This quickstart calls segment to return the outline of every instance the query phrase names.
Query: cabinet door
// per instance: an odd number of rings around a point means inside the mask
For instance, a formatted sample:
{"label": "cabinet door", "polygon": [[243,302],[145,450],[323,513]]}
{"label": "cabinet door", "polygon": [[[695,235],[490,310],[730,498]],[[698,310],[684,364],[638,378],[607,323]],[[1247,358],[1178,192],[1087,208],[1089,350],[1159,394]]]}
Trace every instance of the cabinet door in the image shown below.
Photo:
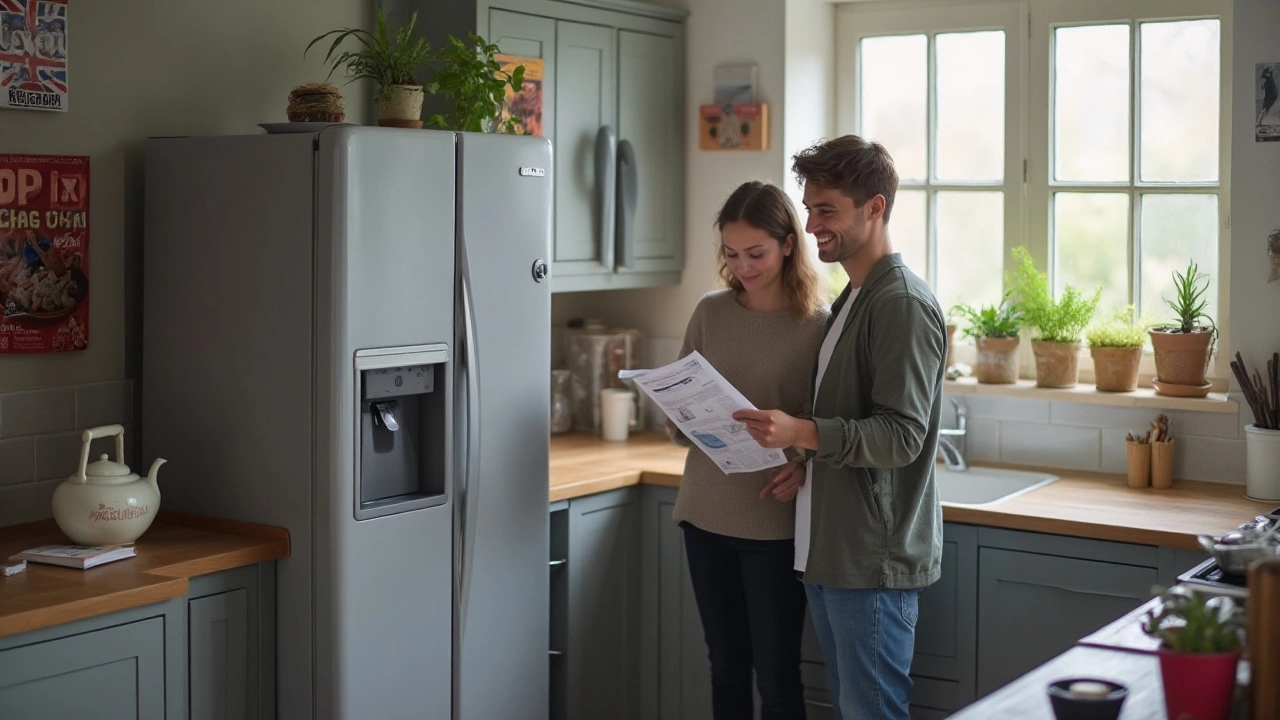
{"label": "cabinet door", "polygon": [[[683,180],[682,143],[683,73],[676,37],[624,30],[618,32],[618,137],[634,146],[636,190],[634,216],[629,219],[630,233],[619,232],[617,256],[620,271],[647,271],[680,270],[683,264]],[[625,222],[623,196],[620,190],[618,203],[619,223]]]}
{"label": "cabinet door", "polygon": [[[978,562],[976,528],[947,522],[944,526],[944,539],[941,574],[940,579],[921,593],[919,604],[919,617],[916,629],[912,674],[921,678],[951,681],[944,686],[959,696],[941,704],[941,709],[954,710],[974,700],[976,643]],[[924,694],[929,683],[920,683],[912,702],[930,707],[940,707],[936,700],[928,700]]]}
{"label": "cabinet door", "polygon": [[1146,602],[1158,578],[1155,568],[982,547],[979,551],[978,696],[985,695],[1073,646],[1077,640]]}
{"label": "cabinet door", "polygon": [[84,718],[99,720],[159,720],[165,717],[165,618],[156,617],[140,621],[11,649],[0,652],[0,717],[26,720],[80,720]]}
{"label": "cabinet door", "polygon": [[249,683],[249,593],[244,588],[192,600],[188,604],[189,646],[190,720],[237,720],[251,717],[247,691]]}
{"label": "cabinet door", "polygon": [[613,272],[611,249],[603,246],[608,236],[602,235],[611,188],[597,177],[597,135],[602,126],[616,126],[615,30],[606,27],[557,20],[556,25],[555,102],[556,120],[553,134],[555,195],[553,284],[556,275],[606,274]]}
{"label": "cabinet door", "polygon": [[569,507],[568,588],[568,644],[565,652],[568,665],[567,699],[569,720],[596,720],[600,718],[639,720],[639,512],[638,489],[633,487],[572,500]]}

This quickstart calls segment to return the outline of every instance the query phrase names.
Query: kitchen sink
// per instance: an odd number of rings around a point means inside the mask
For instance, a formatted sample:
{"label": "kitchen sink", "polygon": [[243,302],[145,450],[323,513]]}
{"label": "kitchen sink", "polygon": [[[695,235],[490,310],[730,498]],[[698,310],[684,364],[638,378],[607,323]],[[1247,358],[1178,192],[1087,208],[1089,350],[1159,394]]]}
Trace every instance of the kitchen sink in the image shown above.
{"label": "kitchen sink", "polygon": [[991,505],[1051,484],[1057,480],[1058,476],[1044,473],[971,466],[966,471],[955,471],[939,465],[935,474],[942,503],[973,506]]}

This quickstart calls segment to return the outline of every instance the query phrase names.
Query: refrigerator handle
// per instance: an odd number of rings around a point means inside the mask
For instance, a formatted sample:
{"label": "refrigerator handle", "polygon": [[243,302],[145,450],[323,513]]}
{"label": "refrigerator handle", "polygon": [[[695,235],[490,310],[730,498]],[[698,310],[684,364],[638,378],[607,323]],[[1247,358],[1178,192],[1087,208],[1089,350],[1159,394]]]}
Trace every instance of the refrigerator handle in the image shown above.
{"label": "refrigerator handle", "polygon": [[458,521],[455,525],[455,568],[456,616],[459,632],[464,625],[469,596],[471,575],[469,571],[472,559],[467,552],[467,540],[473,531],[477,500],[480,450],[479,399],[480,388],[474,310],[465,242],[460,236],[459,241],[460,298],[462,327],[460,356],[466,378],[464,383],[466,418],[463,466],[458,475],[459,483],[456,495],[458,502]]}
{"label": "refrigerator handle", "polygon": [[596,184],[595,202],[596,232],[599,245],[600,264],[611,271],[615,266],[616,169],[617,141],[615,130],[609,125],[602,125],[596,135],[594,159]]}
{"label": "refrigerator handle", "polygon": [[617,266],[626,268],[633,267],[635,260],[634,216],[636,211],[637,191],[637,159],[632,144],[627,140],[621,140],[618,145],[617,194],[616,228],[617,256]]}

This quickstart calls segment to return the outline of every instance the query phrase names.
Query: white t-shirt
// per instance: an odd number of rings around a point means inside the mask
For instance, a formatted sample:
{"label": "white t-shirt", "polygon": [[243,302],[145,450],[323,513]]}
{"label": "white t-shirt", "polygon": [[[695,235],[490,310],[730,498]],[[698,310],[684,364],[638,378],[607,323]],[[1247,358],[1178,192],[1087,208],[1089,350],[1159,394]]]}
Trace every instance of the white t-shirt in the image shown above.
{"label": "white t-shirt", "polygon": [[[795,543],[795,554],[794,569],[803,572],[806,568],[810,545],[812,506],[812,459],[806,465],[806,478],[796,498]],[[816,408],[818,391],[836,344],[843,331],[849,311],[860,291],[854,288],[828,330],[820,349],[814,387],[813,403]]]}

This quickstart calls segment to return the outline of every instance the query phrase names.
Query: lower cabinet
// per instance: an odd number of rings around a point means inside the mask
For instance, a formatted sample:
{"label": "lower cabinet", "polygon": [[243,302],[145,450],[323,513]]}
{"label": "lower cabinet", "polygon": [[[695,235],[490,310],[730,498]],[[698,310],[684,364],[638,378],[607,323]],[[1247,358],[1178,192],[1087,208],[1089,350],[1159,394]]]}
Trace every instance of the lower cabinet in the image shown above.
{"label": "lower cabinet", "polygon": [[188,596],[0,639],[0,718],[7,720],[117,720],[181,719],[255,720],[275,717],[274,666],[274,564],[268,563],[190,579]]}

